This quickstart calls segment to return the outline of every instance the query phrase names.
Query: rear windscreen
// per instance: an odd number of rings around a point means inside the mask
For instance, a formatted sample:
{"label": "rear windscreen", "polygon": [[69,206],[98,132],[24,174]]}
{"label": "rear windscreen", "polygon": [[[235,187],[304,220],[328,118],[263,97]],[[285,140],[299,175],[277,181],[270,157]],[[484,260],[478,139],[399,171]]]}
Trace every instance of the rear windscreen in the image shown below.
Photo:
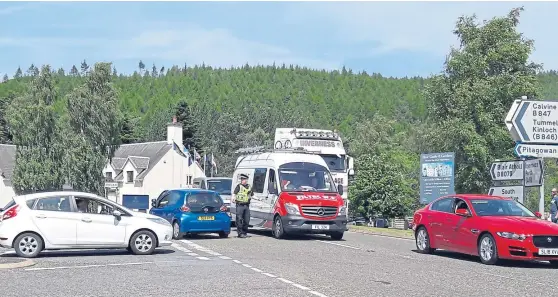
{"label": "rear windscreen", "polygon": [[223,201],[219,195],[215,193],[197,193],[188,195],[187,200],[187,206],[193,210],[200,210],[206,207],[210,208],[210,210],[214,210],[218,209],[223,205]]}

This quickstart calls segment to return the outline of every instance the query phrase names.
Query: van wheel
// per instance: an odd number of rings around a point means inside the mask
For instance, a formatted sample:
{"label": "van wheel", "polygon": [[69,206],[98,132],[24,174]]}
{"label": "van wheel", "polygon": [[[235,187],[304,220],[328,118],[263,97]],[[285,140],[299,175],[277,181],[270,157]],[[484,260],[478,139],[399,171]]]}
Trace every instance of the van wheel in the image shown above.
{"label": "van wheel", "polygon": [[20,257],[29,258],[33,258],[37,257],[43,248],[43,242],[42,238],[38,235],[33,233],[23,233],[17,237],[14,241],[14,247],[16,254]]}
{"label": "van wheel", "polygon": [[277,216],[275,216],[273,224],[272,231],[274,238],[279,239],[284,239],[286,236],[286,234],[284,230],[281,218],[278,214]]}

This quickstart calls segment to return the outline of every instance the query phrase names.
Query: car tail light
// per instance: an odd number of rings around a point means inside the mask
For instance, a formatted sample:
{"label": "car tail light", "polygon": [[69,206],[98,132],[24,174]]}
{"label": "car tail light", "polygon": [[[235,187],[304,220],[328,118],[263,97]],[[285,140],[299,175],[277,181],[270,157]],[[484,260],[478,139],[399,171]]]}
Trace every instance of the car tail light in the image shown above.
{"label": "car tail light", "polygon": [[228,211],[228,207],[226,205],[222,205],[224,206],[221,206],[220,211],[223,212],[227,212]]}
{"label": "car tail light", "polygon": [[183,212],[190,212],[190,208],[186,206],[183,206],[179,209]]}
{"label": "car tail light", "polygon": [[6,220],[12,218],[16,216],[19,210],[19,205],[15,204],[17,205],[15,205],[7,210],[2,214],[2,220]]}

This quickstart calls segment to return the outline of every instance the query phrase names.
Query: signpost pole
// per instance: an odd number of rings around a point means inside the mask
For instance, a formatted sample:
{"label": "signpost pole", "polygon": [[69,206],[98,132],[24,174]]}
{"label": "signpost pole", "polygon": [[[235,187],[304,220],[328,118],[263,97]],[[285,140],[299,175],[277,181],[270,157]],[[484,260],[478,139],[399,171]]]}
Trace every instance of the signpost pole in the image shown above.
{"label": "signpost pole", "polygon": [[542,162],[541,173],[541,184],[540,189],[539,208],[539,212],[542,214],[544,214],[545,199],[544,198],[545,193],[544,192],[544,181],[544,158],[541,158]]}

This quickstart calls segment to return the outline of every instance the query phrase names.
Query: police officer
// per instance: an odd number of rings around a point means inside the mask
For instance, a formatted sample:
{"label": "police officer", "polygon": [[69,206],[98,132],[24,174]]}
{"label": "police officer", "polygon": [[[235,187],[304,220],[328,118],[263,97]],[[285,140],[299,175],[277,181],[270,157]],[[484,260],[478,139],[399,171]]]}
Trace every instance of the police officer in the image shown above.
{"label": "police officer", "polygon": [[558,221],[558,190],[557,188],[553,188],[551,192],[551,202],[550,213],[552,222],[557,223]]}
{"label": "police officer", "polygon": [[250,211],[249,207],[251,198],[253,194],[251,187],[247,183],[249,177],[245,174],[240,174],[241,183],[237,185],[233,192],[233,198],[232,196],[233,203],[236,203],[236,224],[238,236],[240,238],[246,238],[249,224],[250,220]]}

